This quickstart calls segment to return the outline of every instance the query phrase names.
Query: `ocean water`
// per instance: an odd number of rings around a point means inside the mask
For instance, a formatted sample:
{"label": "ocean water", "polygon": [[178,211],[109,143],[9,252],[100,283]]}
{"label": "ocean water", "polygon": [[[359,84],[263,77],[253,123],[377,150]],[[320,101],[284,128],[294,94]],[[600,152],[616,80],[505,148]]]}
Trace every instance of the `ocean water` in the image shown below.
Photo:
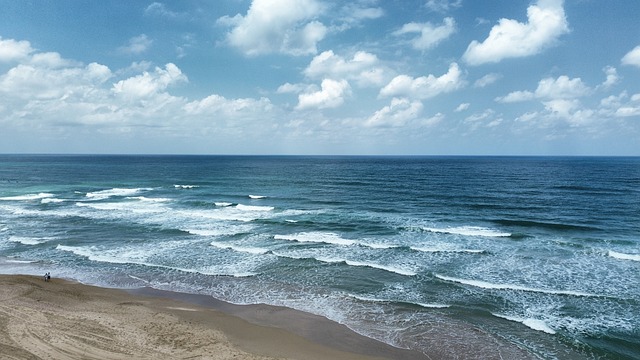
{"label": "ocean water", "polygon": [[286,306],[322,315],[344,324],[358,332],[396,346],[454,357],[456,351],[481,354],[488,338],[513,343],[544,359],[640,359],[640,158],[482,157],[322,157],[220,156],[94,156],[0,155],[0,272],[42,274],[49,270],[54,277],[73,278],[85,283],[122,288],[145,287],[209,295],[238,304],[263,303]]}

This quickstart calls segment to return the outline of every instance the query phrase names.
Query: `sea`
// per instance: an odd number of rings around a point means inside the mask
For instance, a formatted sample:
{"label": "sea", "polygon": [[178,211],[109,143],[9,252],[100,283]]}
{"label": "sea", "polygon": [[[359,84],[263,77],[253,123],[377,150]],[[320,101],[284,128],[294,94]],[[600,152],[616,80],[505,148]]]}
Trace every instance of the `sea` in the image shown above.
{"label": "sea", "polygon": [[269,304],[297,309],[324,316],[369,337],[397,346],[450,358],[461,358],[460,353],[482,355],[488,341],[510,343],[541,359],[640,359],[640,157],[629,157],[234,156],[46,155],[0,155],[0,272],[42,275],[49,271],[52,276],[110,288],[150,288],[210,296],[236,304]]}

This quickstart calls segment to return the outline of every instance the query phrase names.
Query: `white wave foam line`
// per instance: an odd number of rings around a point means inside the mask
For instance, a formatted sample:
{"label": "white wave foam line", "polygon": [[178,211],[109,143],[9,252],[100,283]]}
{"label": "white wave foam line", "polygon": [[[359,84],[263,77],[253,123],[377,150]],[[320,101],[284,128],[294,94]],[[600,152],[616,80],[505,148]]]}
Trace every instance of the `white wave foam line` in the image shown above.
{"label": "white wave foam line", "polygon": [[415,304],[425,308],[435,308],[437,309],[448,308],[451,306],[449,305],[444,304],[428,303],[415,303]]}
{"label": "white wave foam line", "polygon": [[0,197],[0,200],[11,201],[24,201],[39,200],[41,199],[54,197],[54,194],[46,193],[39,193],[37,194],[30,194],[15,196],[4,197]]}
{"label": "white wave foam line", "polygon": [[302,233],[293,234],[287,235],[275,235],[273,239],[280,240],[284,240],[302,242],[319,243],[323,243],[348,246],[357,243],[354,240],[344,239],[340,237],[334,233],[310,232],[304,232]]}
{"label": "white wave foam line", "polygon": [[629,254],[612,251],[608,251],[608,256],[618,259],[623,260],[640,261],[640,254]]}
{"label": "white wave foam line", "polygon": [[433,274],[437,278],[446,281],[458,283],[486,289],[497,290],[513,290],[529,292],[542,293],[556,295],[568,295],[573,296],[594,297],[598,297],[598,295],[580,292],[576,291],[554,290],[531,288],[523,286],[510,284],[498,284],[477,280],[472,280],[450,277],[438,274]]}
{"label": "white wave foam line", "polygon": [[80,247],[66,246],[58,244],[56,248],[58,250],[75,253],[73,254],[84,257],[92,261],[109,263],[122,264],[140,265],[148,267],[152,267],[178,271],[188,273],[195,273],[204,275],[219,276],[221,275],[239,277],[248,277],[256,275],[254,274],[245,273],[237,274],[222,274],[217,272],[199,271],[201,270],[183,268],[151,263],[130,259],[121,258],[113,256],[96,255],[89,249]]}
{"label": "white wave foam line", "polygon": [[45,198],[41,199],[41,201],[42,204],[55,203],[60,203],[66,201],[62,199],[52,198]]}
{"label": "white wave foam line", "polygon": [[218,207],[227,207],[233,205],[232,203],[228,202],[215,202],[214,205]]}
{"label": "white wave foam line", "polygon": [[176,184],[175,183],[174,188],[181,189],[190,189],[196,188],[200,187],[197,185],[184,185]]}
{"label": "white wave foam line", "polygon": [[266,196],[258,195],[249,195],[249,198],[254,199],[262,199],[266,198]]}
{"label": "white wave foam line", "polygon": [[415,251],[431,253],[445,252],[446,253],[466,253],[481,254],[486,252],[484,250],[476,249],[453,249],[439,248],[435,248],[413,247],[412,245],[411,249]]}
{"label": "white wave foam line", "polygon": [[218,242],[212,241],[210,245],[220,249],[228,250],[232,250],[238,252],[247,253],[255,255],[260,255],[268,253],[269,249],[260,248],[256,247],[246,247],[229,244]]}
{"label": "white wave foam line", "polygon": [[106,199],[113,196],[131,196],[136,194],[142,191],[146,191],[153,190],[150,188],[114,188],[110,189],[102,190],[100,191],[90,192],[86,194],[86,197],[95,200],[101,200]]}
{"label": "white wave foam line", "polygon": [[164,202],[168,202],[172,200],[168,198],[150,198],[142,196],[137,196],[135,197],[126,197],[126,199],[131,200],[138,200],[142,202],[159,203]]}
{"label": "white wave foam line", "polygon": [[44,243],[52,239],[53,238],[36,238],[28,237],[10,236],[8,240],[12,242],[17,242],[26,245],[36,245]]}
{"label": "white wave foam line", "polygon": [[359,267],[367,267],[394,273],[406,276],[415,276],[416,273],[408,270],[397,268],[392,266],[388,266],[379,264],[341,259],[323,258],[316,258],[316,260],[327,263],[344,263],[350,266]]}
{"label": "white wave foam line", "polygon": [[556,331],[550,328],[544,321],[536,319],[530,318],[523,318],[510,316],[494,313],[491,314],[494,316],[508,320],[517,322],[521,323],[530,328],[534,330],[541,331],[550,334],[556,334]]}
{"label": "white wave foam line", "polygon": [[7,263],[24,264],[28,264],[35,263],[38,261],[22,260],[6,259],[5,262]]}
{"label": "white wave foam line", "polygon": [[463,226],[459,227],[439,228],[422,228],[426,231],[437,233],[443,233],[457,235],[469,236],[490,237],[509,237],[512,235],[511,233],[503,232],[493,229],[483,227],[471,226]]}
{"label": "white wave foam line", "polygon": [[253,206],[249,205],[238,204],[235,208],[242,211],[270,211],[274,210],[274,207],[270,206]]}
{"label": "white wave foam line", "polygon": [[383,244],[374,243],[370,243],[362,242],[364,243],[359,243],[359,245],[373,249],[392,249],[400,247],[399,245]]}

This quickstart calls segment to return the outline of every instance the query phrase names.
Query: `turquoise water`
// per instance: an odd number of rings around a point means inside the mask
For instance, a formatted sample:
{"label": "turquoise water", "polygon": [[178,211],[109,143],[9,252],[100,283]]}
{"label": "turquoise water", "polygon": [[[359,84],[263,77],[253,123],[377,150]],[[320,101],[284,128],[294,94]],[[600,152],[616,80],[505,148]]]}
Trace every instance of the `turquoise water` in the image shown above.
{"label": "turquoise water", "polygon": [[640,359],[640,158],[431,157],[82,156],[0,155],[0,273],[45,273],[103,286],[127,288],[147,286],[161,289],[211,295],[237,304],[260,303],[282,305],[326,316],[361,333],[397,346],[425,351],[444,345],[435,339],[464,337],[471,345],[475,342],[468,325],[523,347],[545,359],[585,358]]}

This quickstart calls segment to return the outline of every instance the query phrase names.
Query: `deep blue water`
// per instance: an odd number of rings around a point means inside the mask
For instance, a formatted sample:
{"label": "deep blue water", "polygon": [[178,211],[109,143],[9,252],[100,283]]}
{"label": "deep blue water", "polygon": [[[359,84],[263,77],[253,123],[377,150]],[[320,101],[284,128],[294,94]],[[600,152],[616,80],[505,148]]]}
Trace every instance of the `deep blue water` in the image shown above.
{"label": "deep blue water", "polygon": [[50,270],[53,275],[104,286],[128,288],[144,286],[209,295],[236,303],[263,303],[283,305],[327,316],[361,333],[395,345],[424,351],[446,345],[436,339],[462,339],[472,346],[480,346],[486,335],[514,343],[546,359],[586,358],[623,359],[640,358],[640,158],[427,157],[106,156],[0,155],[0,272],[40,274]]}

